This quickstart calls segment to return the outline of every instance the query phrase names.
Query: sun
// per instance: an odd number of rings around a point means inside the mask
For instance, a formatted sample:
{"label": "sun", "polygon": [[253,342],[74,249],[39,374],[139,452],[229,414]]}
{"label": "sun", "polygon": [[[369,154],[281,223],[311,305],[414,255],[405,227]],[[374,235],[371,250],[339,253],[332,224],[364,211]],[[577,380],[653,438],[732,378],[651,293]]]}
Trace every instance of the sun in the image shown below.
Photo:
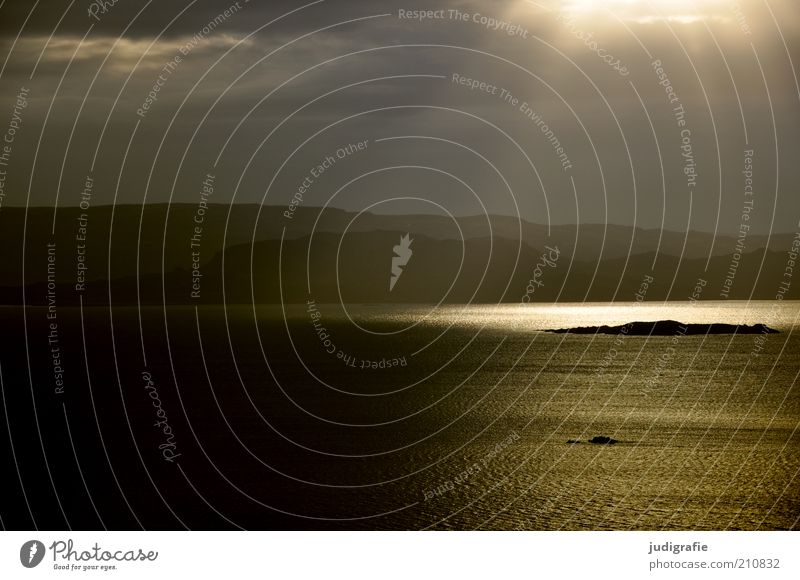
{"label": "sun", "polygon": [[560,10],[571,14],[576,17],[595,17],[612,16],[625,20],[646,23],[661,21],[668,21],[680,23],[691,23],[706,20],[715,20],[726,21],[730,19],[731,14],[731,0],[560,0]]}

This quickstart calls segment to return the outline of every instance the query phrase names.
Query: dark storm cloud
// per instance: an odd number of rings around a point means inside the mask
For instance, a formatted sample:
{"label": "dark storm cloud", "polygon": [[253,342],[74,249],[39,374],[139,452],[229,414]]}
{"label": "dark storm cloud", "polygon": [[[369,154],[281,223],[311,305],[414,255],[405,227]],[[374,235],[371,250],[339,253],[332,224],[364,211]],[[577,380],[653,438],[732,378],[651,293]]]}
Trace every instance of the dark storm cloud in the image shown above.
{"label": "dark storm cloud", "polygon": [[[82,35],[92,23],[98,33],[111,36],[119,34],[127,27],[126,37],[177,36],[193,34],[227,9],[246,10],[247,18],[232,20],[227,26],[229,30],[244,33],[280,18],[281,35],[327,26],[339,19],[343,20],[396,11],[398,7],[408,9],[433,7],[430,2],[415,0],[400,3],[386,0],[344,0],[300,1],[280,0],[276,1],[238,0],[184,0],[164,1],[119,0],[109,3],[105,11],[95,9],[99,4],[92,0],[43,0],[37,3],[6,2],[2,9],[3,17],[0,21],[0,35],[13,38],[21,30],[24,35],[48,35],[52,33]],[[445,2],[443,6],[467,6],[471,4],[486,4],[479,2]],[[91,6],[94,15],[88,14]]]}
{"label": "dark storm cloud", "polygon": [[[106,7],[95,1],[46,0],[36,3],[6,2],[3,8],[4,17],[0,21],[0,32],[7,36],[15,36],[21,29],[23,34],[49,34],[54,31],[58,34],[83,34],[91,24],[101,34],[116,35],[128,27],[127,35],[133,37],[171,36],[192,33],[201,28],[223,11],[237,4],[235,0],[177,0],[168,2],[121,0],[106,2]],[[254,22],[265,23],[285,13],[313,2],[247,2],[239,0],[239,7],[247,6],[249,19],[231,23],[230,28],[241,31],[249,29]],[[312,18],[308,11],[302,11],[302,18]],[[359,3],[352,1],[350,9]]]}

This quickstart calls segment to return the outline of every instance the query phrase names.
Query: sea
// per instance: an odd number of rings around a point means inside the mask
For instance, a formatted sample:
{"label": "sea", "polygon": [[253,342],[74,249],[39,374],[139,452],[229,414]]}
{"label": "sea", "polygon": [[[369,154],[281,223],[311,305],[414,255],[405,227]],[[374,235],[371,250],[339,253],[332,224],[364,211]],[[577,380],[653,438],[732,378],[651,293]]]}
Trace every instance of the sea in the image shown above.
{"label": "sea", "polygon": [[[99,520],[113,528],[208,529],[764,530],[797,529],[800,521],[800,339],[797,334],[800,302],[704,302],[489,305],[332,305],[309,302],[300,305],[64,309],[59,312],[66,383],[63,395],[52,394],[50,368],[34,370],[32,395],[27,393],[24,356],[3,359],[5,405],[12,380],[37,407],[44,453],[52,464],[52,485],[43,478],[41,493],[54,497],[68,488],[62,508],[66,518],[92,529]],[[553,334],[546,330],[670,319],[686,323],[765,324],[779,333],[644,337],[624,334]],[[46,347],[45,311],[28,310],[28,342]],[[164,458],[165,432],[152,424],[163,417],[170,425],[172,460]],[[53,510],[49,527],[61,528],[57,509]],[[590,443],[597,436],[613,438],[614,444]],[[155,418],[151,392],[157,391],[159,416]]]}

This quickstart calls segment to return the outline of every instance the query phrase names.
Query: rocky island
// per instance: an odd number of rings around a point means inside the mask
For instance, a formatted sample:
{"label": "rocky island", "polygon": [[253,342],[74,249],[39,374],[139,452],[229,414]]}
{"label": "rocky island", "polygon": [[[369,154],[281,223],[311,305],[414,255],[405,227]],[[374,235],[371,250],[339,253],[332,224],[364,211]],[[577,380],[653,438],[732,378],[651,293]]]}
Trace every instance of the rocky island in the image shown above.
{"label": "rocky island", "polygon": [[684,335],[729,334],[774,334],[780,332],[764,324],[742,325],[724,324],[720,323],[702,324],[693,323],[687,324],[672,320],[643,322],[639,321],[616,326],[593,326],[559,329],[550,329],[546,332],[576,334],[623,334],[635,336],[671,336],[679,334]]}

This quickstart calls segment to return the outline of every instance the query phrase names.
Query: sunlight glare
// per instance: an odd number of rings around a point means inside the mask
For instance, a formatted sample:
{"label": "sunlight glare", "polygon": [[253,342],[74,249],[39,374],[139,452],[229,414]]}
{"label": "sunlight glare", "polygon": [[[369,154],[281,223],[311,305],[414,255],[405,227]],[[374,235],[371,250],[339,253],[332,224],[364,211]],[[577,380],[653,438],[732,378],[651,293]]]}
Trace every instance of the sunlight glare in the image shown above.
{"label": "sunlight glare", "polygon": [[621,19],[645,24],[660,21],[666,21],[686,24],[706,20],[729,21],[731,14],[731,2],[727,0],[563,0],[561,9],[575,17],[593,17],[613,15]]}

